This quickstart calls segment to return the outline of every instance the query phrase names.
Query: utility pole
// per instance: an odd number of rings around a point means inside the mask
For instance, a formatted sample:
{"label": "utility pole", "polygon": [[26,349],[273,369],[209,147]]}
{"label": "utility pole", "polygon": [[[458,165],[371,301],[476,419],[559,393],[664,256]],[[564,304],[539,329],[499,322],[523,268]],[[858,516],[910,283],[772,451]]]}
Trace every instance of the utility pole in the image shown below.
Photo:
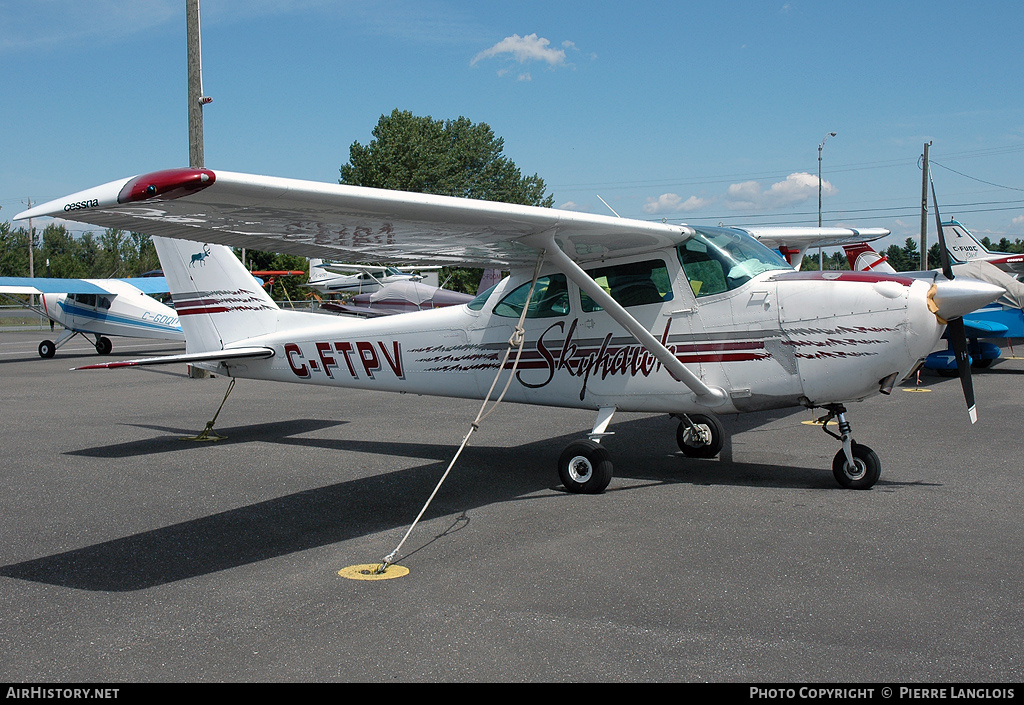
{"label": "utility pole", "polygon": [[193,168],[200,168],[204,166],[203,109],[203,105],[210,103],[213,99],[203,95],[202,84],[202,71],[199,0],[186,0],[187,46],[189,157],[189,165]]}
{"label": "utility pole", "polygon": [[921,271],[928,271],[928,263],[927,236],[929,168],[929,148],[932,142],[930,141],[924,144],[922,162],[922,185],[920,235],[920,251]]}
{"label": "utility pole", "polygon": [[[202,84],[202,72],[199,0],[186,0],[188,100],[189,166],[193,168],[204,168],[203,106],[213,100],[203,95]],[[209,378],[212,373],[189,364],[187,370],[190,378]]]}
{"label": "utility pole", "polygon": [[[29,236],[29,277],[34,279],[34,249],[35,239],[32,221],[30,217],[28,230]],[[28,197],[27,202],[28,209],[31,209],[32,205],[31,199]]]}
{"label": "utility pole", "polygon": [[[821,175],[822,153],[824,145],[828,138],[836,136],[837,133],[833,131],[825,135],[818,147],[818,227],[822,228],[822,186]],[[819,246],[819,271],[823,271],[824,267],[823,262],[823,250]]]}

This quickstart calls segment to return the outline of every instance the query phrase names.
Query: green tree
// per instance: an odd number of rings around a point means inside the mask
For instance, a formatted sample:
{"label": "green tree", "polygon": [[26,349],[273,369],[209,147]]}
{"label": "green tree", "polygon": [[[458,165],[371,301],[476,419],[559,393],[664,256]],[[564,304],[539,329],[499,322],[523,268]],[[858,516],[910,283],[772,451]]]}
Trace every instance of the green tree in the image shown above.
{"label": "green tree", "polygon": [[[308,260],[301,256],[251,250],[247,250],[245,254],[245,264],[250,271],[302,271],[307,273],[301,276],[284,276],[275,278],[268,292],[276,301],[285,298],[292,301],[303,300],[310,295],[310,291],[303,286],[308,279]],[[265,281],[265,286],[271,283]]]}
{"label": "green tree", "polygon": [[[372,134],[374,139],[366,146],[354,141],[350,148],[349,162],[340,167],[340,183],[361,186],[546,207],[553,206],[553,196],[546,193],[545,181],[536,174],[524,177],[519,169],[503,152],[504,141],[485,123],[473,123],[463,116],[455,120],[436,120],[396,109],[389,115],[382,115]],[[443,268],[439,279],[455,290],[475,292],[482,270],[475,269]]]}
{"label": "green tree", "polygon": [[0,276],[29,276],[29,236],[27,231],[21,227],[12,231],[9,222],[0,222]]}
{"label": "green tree", "polygon": [[34,256],[35,272],[36,276],[49,276],[63,278],[87,278],[93,275],[82,255],[83,249],[81,245],[64,226],[51,223],[44,228],[42,235],[42,247],[40,252]]}

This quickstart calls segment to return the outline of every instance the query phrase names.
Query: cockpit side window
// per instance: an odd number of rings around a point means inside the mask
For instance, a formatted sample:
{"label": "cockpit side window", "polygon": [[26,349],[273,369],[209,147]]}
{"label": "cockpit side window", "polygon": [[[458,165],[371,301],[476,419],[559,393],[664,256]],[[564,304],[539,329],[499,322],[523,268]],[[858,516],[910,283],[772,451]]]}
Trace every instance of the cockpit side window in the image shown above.
{"label": "cockpit side window", "polygon": [[484,291],[476,295],[477,296],[467,304],[471,310],[478,311],[482,310],[486,302],[497,286],[499,285],[496,283]]}
{"label": "cockpit side window", "polygon": [[720,293],[738,288],[754,277],[766,271],[793,269],[781,257],[745,233],[723,228],[698,228],[695,234],[678,246],[677,251],[686,276],[695,296],[701,297]]}
{"label": "cockpit side window", "polygon": [[[666,264],[661,260],[649,260],[599,268],[587,272],[616,302],[625,307],[665,302],[673,298],[671,281]],[[581,291],[581,307],[584,312],[591,312],[603,310],[586,293]]]}

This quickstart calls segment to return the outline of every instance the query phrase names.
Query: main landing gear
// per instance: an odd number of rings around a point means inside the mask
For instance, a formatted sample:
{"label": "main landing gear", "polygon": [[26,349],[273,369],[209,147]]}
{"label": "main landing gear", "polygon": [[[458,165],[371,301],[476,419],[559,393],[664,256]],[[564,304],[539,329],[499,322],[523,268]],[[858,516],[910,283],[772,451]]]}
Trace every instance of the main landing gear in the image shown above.
{"label": "main landing gear", "polygon": [[[614,470],[607,449],[600,445],[601,438],[613,434],[605,432],[614,412],[614,408],[602,408],[593,429],[587,439],[576,441],[567,446],[559,458],[558,469],[560,478],[567,491],[574,493],[595,494],[603,492],[611,481]],[[719,454],[724,446],[725,428],[716,416],[702,414],[672,414],[680,420],[676,435],[679,448],[689,458],[712,458]]]}
{"label": "main landing gear", "polygon": [[[613,466],[607,449],[599,443],[602,437],[613,434],[606,432],[615,408],[600,409],[594,428],[586,439],[575,441],[567,446],[559,458],[558,467],[559,476],[567,492],[583,494],[599,494],[607,488],[613,476]],[[869,447],[853,440],[851,426],[846,417],[847,411],[841,403],[822,406],[829,413],[819,421],[824,432],[840,441],[842,446],[833,459],[832,468],[835,479],[843,488],[863,490],[871,488],[880,478],[881,464],[876,453]],[[724,446],[725,430],[720,420],[712,414],[671,414],[680,421],[676,433],[677,444],[685,456],[692,458],[711,458],[717,456]],[[828,429],[828,422],[837,419],[839,434]]]}
{"label": "main landing gear", "polygon": [[[45,340],[40,343],[38,347],[38,353],[40,357],[46,359],[54,357],[56,351],[76,335],[86,335],[83,333],[66,329],[56,341]],[[94,346],[98,354],[103,355],[109,354],[112,350],[112,343],[107,337],[96,334]]]}
{"label": "main landing gear", "polygon": [[599,410],[597,419],[593,428],[587,439],[573,442],[566,447],[559,458],[558,467],[559,477],[568,492],[580,494],[600,494],[606,489],[612,478],[613,468],[607,449],[600,445],[600,439],[609,434],[606,430],[615,411],[614,407],[607,407]]}
{"label": "main landing gear", "polygon": [[673,416],[681,420],[676,433],[677,444],[685,456],[693,458],[711,458],[719,454],[724,446],[725,430],[718,418],[712,415],[696,414],[679,414]]}
{"label": "main landing gear", "polygon": [[[870,489],[880,477],[881,465],[878,456],[872,449],[853,440],[851,426],[847,420],[845,407],[840,404],[832,404],[824,407],[829,412],[820,422],[825,433],[841,441],[843,447],[834,457],[832,465],[834,477],[841,486],[850,489]],[[834,417],[838,422],[839,434],[830,431],[827,426]]]}

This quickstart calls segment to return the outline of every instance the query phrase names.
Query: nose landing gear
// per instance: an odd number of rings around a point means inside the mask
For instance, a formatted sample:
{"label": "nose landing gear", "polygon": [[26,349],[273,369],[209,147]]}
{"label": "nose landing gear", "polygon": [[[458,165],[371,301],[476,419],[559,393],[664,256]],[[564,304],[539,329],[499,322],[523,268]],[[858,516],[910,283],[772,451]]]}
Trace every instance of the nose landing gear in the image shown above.
{"label": "nose landing gear", "polygon": [[[835,479],[842,486],[849,489],[870,489],[880,477],[881,465],[877,454],[870,448],[853,440],[852,435],[852,428],[846,417],[846,408],[840,404],[833,404],[822,407],[828,409],[828,414],[820,422],[825,433],[839,440],[844,446],[833,459],[832,468]],[[834,417],[838,422],[839,434],[830,431],[827,425]]]}

